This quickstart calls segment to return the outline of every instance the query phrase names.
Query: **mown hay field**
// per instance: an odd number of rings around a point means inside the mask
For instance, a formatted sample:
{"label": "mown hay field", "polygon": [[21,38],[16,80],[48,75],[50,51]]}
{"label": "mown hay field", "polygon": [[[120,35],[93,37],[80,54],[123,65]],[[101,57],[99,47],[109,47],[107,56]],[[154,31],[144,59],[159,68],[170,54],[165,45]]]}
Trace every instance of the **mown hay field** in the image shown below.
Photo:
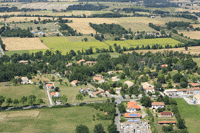
{"label": "mown hay field", "polygon": [[109,47],[110,46],[104,43],[99,41],[85,42],[74,42],[68,41],[70,40],[66,37],[41,37],[41,39],[45,45],[49,47],[50,49],[50,50],[54,51],[58,50],[62,52],[63,54],[67,54],[65,53],[71,51],[69,50],[74,50],[76,52],[78,50],[82,51],[80,50],[84,49],[82,50],[89,49],[91,46],[94,50],[97,48],[101,49],[103,48],[108,49]]}
{"label": "mown hay field", "polygon": [[158,24],[164,26],[165,24],[166,23],[170,21],[179,21],[192,22],[192,21],[187,19],[181,18],[170,17],[164,18],[157,18],[139,17],[122,17],[120,18],[68,18],[74,22],[67,24],[70,26],[74,29],[81,33],[86,34],[94,33],[95,35],[96,31],[94,29],[89,26],[90,21],[91,23],[100,24],[105,23],[109,24],[113,23],[122,25],[124,28],[128,30],[130,27],[134,32],[139,31],[156,31],[148,26],[150,22],[151,23]]}
{"label": "mown hay field", "polygon": [[54,12],[50,10],[46,11],[33,11],[24,13],[24,14],[37,15],[44,15],[59,16],[65,16],[63,15],[67,16],[76,15],[74,16],[81,15],[81,17],[84,13],[87,17],[88,16],[92,14],[100,14],[107,13],[111,13],[111,11],[92,11],[78,10],[71,11],[61,12]]}
{"label": "mown hay field", "polygon": [[0,112],[0,119],[10,119],[20,117],[27,117],[25,118],[29,117],[33,117],[33,118],[38,116],[39,115],[39,111],[33,110],[26,110],[28,111],[23,111],[23,114],[22,111],[18,111],[6,112]]}
{"label": "mown hay field", "polygon": [[124,46],[128,48],[133,47],[134,47],[134,48],[138,46],[141,47],[142,45],[147,46],[145,45],[149,45],[151,46],[157,44],[162,45],[166,45],[168,44],[172,46],[179,45],[177,44],[182,43],[171,38],[157,38],[155,39],[149,39],[133,40],[117,41],[106,41],[104,42],[112,46],[113,46],[115,42],[116,44],[121,46],[122,47]]}
{"label": "mown hay field", "polygon": [[68,18],[74,22],[70,23],[66,23],[78,32],[85,34],[91,34],[91,33],[95,34],[97,32],[91,27],[90,27],[89,23],[92,22],[90,23],[100,24],[107,23],[105,24],[117,23],[117,21],[108,19],[109,18]]}
{"label": "mown hay field", "polygon": [[[105,112],[98,111],[91,107],[81,106],[83,107],[78,106],[80,107],[57,108],[36,109],[33,111],[39,111],[39,115],[36,117],[26,117],[28,118],[20,117],[12,118],[4,120],[0,120],[1,121],[0,128],[0,132],[16,132],[25,133],[48,132],[69,133],[75,133],[76,126],[82,124],[86,125],[92,133],[96,124],[102,123],[103,126],[106,133],[108,132],[107,129],[108,125],[111,124],[111,120],[97,120],[93,121],[93,115],[95,115],[99,112],[102,116]],[[27,111],[20,111],[21,114],[27,113]],[[10,115],[16,111],[9,111]]]}
{"label": "mown hay field", "polygon": [[192,39],[200,39],[200,31],[182,31],[178,33],[183,33],[183,36],[190,37]]}
{"label": "mown hay field", "polygon": [[[21,85],[13,86],[15,85],[7,86],[3,86],[8,83],[3,82],[1,83],[0,84],[0,94],[6,98],[12,98],[12,100],[16,99],[20,100],[23,96],[35,95],[37,98],[37,99],[41,98],[46,103],[44,104],[48,104],[48,99],[46,93],[44,89],[39,89],[39,87],[35,85]],[[5,104],[4,102],[2,106],[5,106]],[[18,105],[22,105],[21,103]],[[14,104],[10,104],[13,105],[14,107]]]}
{"label": "mown hay field", "polygon": [[43,44],[39,38],[24,38],[14,37],[11,37],[7,38],[2,38],[2,40],[5,45],[5,49],[9,51],[24,50],[40,49],[50,49],[47,46]]}
{"label": "mown hay field", "polygon": [[[7,24],[9,22],[14,22],[12,21],[17,22],[30,22],[32,19],[33,21],[36,20],[38,21],[38,17],[9,17],[11,18],[7,18],[6,20]],[[40,20],[43,21],[45,19],[51,19],[52,21],[52,17],[40,17]],[[4,22],[4,20],[2,17],[0,20],[2,22]]]}

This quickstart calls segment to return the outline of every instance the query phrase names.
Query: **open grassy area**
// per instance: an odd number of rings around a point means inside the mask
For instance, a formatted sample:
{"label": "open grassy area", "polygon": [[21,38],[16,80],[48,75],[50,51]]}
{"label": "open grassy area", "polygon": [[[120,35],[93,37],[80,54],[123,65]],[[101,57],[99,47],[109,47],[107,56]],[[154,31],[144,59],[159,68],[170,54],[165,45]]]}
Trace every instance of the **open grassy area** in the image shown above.
{"label": "open grassy area", "polygon": [[[86,107],[82,106],[84,107],[79,107],[59,108],[37,109],[33,111],[39,111],[39,115],[36,117],[26,116],[28,117],[20,117],[10,118],[6,117],[6,119],[1,119],[0,130],[0,132],[18,132],[25,133],[30,132],[28,133],[43,132],[57,132],[62,133],[60,132],[71,133],[75,133],[75,129],[77,125],[83,124],[87,126],[89,128],[90,132],[93,132],[94,128],[94,126],[100,123],[104,126],[105,131],[107,132],[107,128],[110,123],[111,125],[111,120],[97,120],[93,121],[92,119],[94,114],[95,115],[98,113],[102,114],[105,112],[101,112],[94,109],[90,107]],[[20,110],[21,114],[27,113],[27,111],[21,111]],[[15,112],[16,111],[9,111],[9,114],[11,114]]]}
{"label": "open grassy area", "polygon": [[177,103],[180,114],[185,121],[189,132],[192,133],[199,133],[200,119],[200,105],[190,105],[183,99],[177,98],[179,99],[175,99]]}
{"label": "open grassy area", "polygon": [[[37,99],[41,98],[46,103],[44,104],[48,104],[48,99],[46,93],[44,89],[38,89],[40,88],[36,85],[21,85],[13,86],[11,83],[11,86],[3,86],[8,83],[0,83],[0,95],[4,96],[6,98],[12,98],[12,100],[16,99],[20,100],[23,96],[35,95]],[[5,106],[5,103],[2,105]],[[18,105],[22,105],[21,103]]]}
{"label": "open grassy area", "polygon": [[193,59],[197,64],[198,67],[200,67],[200,58],[193,58]]}

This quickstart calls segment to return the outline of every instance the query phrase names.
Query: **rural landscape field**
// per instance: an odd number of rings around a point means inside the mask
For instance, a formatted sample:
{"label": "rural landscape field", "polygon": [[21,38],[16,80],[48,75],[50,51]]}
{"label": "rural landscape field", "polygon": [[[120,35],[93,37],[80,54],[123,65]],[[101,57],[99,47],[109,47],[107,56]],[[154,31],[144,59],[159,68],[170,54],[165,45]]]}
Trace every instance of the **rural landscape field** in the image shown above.
{"label": "rural landscape field", "polygon": [[200,2],[188,0],[164,0],[160,1],[154,0],[132,0],[128,1],[120,0],[112,0],[108,1],[100,0],[23,0],[14,1],[8,0],[1,0],[0,9],[0,126],[0,132],[5,133],[11,132],[24,133],[47,133],[51,132],[60,133],[152,133],[199,133],[200,93]]}

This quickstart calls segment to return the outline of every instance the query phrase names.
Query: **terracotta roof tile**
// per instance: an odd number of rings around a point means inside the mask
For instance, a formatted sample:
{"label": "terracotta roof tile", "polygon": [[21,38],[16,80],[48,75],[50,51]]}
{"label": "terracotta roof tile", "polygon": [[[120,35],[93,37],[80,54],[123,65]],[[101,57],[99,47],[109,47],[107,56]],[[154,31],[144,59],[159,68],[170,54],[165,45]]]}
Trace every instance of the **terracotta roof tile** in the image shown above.
{"label": "terracotta roof tile", "polygon": [[128,102],[128,106],[127,107],[128,109],[132,107],[135,109],[140,109],[140,105],[139,107],[136,102]]}
{"label": "terracotta roof tile", "polygon": [[152,102],[152,105],[165,105],[164,102]]}
{"label": "terracotta roof tile", "polygon": [[168,124],[172,123],[175,124],[177,122],[175,121],[158,121],[158,123],[162,124],[160,123],[164,124]]}
{"label": "terracotta roof tile", "polygon": [[140,118],[141,117],[140,113],[125,113],[125,117],[138,118]]}
{"label": "terracotta roof tile", "polygon": [[172,115],[172,112],[160,112],[160,115]]}

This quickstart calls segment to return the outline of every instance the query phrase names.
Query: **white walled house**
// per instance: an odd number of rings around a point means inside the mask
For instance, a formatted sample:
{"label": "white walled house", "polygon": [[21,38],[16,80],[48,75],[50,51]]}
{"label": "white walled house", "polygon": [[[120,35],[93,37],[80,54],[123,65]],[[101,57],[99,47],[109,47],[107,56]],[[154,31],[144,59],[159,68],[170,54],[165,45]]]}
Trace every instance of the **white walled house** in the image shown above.
{"label": "white walled house", "polygon": [[152,102],[152,109],[164,108],[165,106],[164,102]]}

